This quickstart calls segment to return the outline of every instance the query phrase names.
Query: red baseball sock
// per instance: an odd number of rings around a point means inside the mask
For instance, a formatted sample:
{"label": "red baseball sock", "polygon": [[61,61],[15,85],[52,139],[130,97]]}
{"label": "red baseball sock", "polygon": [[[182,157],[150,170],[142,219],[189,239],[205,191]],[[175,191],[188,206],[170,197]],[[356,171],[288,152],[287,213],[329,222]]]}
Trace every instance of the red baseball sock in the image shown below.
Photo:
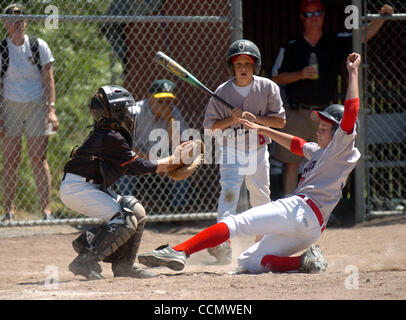
{"label": "red baseball sock", "polygon": [[270,271],[277,272],[285,272],[290,271],[297,270],[300,268],[301,256],[293,257],[281,257],[273,255],[267,255],[262,258],[261,263],[262,266],[270,268]]}
{"label": "red baseball sock", "polygon": [[184,251],[188,255],[192,254],[198,251],[208,248],[214,247],[229,239],[229,230],[226,224],[221,222],[207,228],[191,238],[184,242],[173,247],[174,250],[179,251]]}

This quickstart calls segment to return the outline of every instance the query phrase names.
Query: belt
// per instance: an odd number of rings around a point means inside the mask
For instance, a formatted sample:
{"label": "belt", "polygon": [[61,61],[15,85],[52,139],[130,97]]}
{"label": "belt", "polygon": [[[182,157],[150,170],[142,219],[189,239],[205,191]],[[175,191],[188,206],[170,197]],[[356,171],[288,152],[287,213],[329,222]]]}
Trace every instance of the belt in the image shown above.
{"label": "belt", "polygon": [[321,228],[321,232],[323,232],[325,228],[324,221],[321,213],[319,209],[316,205],[311,199],[306,196],[302,194],[298,194],[297,196],[298,196],[304,200],[310,207],[314,212],[319,222]]}
{"label": "belt", "polygon": [[[83,181],[88,182],[92,184],[100,184],[102,183],[98,183],[96,180],[83,177],[75,174],[69,173],[70,174],[75,175],[77,180],[82,180],[83,178]],[[66,174],[68,173],[65,172],[62,178],[62,180],[63,182],[66,177]]]}

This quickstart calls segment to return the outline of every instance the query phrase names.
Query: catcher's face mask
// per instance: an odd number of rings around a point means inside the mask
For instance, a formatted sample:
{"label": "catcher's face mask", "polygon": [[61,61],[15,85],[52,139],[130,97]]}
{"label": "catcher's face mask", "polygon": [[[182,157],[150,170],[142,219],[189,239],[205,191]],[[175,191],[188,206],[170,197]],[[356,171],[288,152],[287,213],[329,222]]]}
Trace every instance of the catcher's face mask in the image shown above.
{"label": "catcher's face mask", "polygon": [[124,117],[125,119],[122,124],[124,125],[131,134],[131,135],[135,140],[135,131],[137,123],[137,118],[138,114],[136,111],[136,109],[135,104],[128,104],[130,105],[126,106],[124,113],[125,113]]}
{"label": "catcher's face mask", "polygon": [[[91,105],[91,111],[92,115],[95,114],[97,119],[103,118],[102,119],[113,124],[117,124],[121,127],[125,128],[134,138],[135,134],[137,115],[134,98],[127,90],[119,86],[113,85],[107,85],[99,88],[98,92],[92,100]],[[99,98],[101,94],[102,99]]]}

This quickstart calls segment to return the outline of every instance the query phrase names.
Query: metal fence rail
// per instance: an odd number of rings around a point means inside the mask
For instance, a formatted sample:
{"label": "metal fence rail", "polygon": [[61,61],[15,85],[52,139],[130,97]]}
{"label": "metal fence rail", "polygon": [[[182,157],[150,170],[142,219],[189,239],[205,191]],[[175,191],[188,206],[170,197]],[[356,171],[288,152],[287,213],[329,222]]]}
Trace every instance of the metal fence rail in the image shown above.
{"label": "metal fence rail", "polygon": [[[132,92],[136,100],[144,99],[152,81],[159,78],[165,78],[176,82],[177,106],[181,111],[187,127],[203,131],[202,125],[205,107],[210,97],[176,79],[166,71],[152,63],[152,59],[158,49],[163,51],[185,66],[209,87],[214,89],[229,77],[225,62],[225,52],[233,39],[242,37],[241,2],[236,0],[168,1],[163,0],[143,1],[131,1],[123,0],[113,1],[91,0],[84,2],[80,0],[67,1],[61,0],[53,1],[50,8],[48,2],[24,1],[26,12],[23,18],[27,23],[26,34],[35,36],[46,41],[55,59],[54,68],[56,91],[56,108],[60,126],[56,134],[50,136],[47,157],[51,173],[51,209],[57,220],[43,221],[38,190],[47,182],[34,175],[28,154],[29,144],[25,134],[22,139],[21,161],[16,178],[4,167],[5,155],[13,150],[14,146],[3,141],[0,155],[2,191],[0,205],[0,218],[6,212],[5,203],[10,196],[6,191],[14,179],[18,183],[14,192],[15,220],[11,223],[0,223],[0,227],[11,226],[68,224],[92,224],[100,221],[85,217],[71,211],[60,201],[58,192],[64,164],[68,161],[71,149],[85,138],[92,122],[87,106],[88,100],[99,86],[110,83],[122,85]],[[149,221],[170,221],[211,219],[217,216],[217,200],[219,193],[218,176],[217,165],[212,164],[199,167],[199,172],[185,182],[173,182],[168,177],[157,175],[145,176],[134,179],[125,176],[112,188],[119,193],[132,194],[141,200],[148,214]],[[7,35],[4,22],[20,18],[2,13],[9,2],[0,0],[0,41]]]}
{"label": "metal fence rail", "polygon": [[[231,22],[230,17],[224,16],[225,17],[219,16],[124,16],[96,15],[59,15],[54,18],[64,22],[88,22],[115,23],[144,22],[157,22],[155,21],[164,22],[200,22],[204,23],[209,22],[220,22],[229,23]],[[26,14],[22,16],[13,16],[4,14],[0,14],[0,20],[5,21],[16,21],[20,20],[42,22],[50,18],[50,15],[38,15]]]}

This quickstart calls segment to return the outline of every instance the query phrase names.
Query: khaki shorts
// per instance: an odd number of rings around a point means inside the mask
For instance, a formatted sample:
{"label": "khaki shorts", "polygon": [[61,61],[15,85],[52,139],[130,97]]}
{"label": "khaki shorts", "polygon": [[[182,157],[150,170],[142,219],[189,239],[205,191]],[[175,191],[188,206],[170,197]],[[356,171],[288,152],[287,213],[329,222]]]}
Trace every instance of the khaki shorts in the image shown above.
{"label": "khaki shorts", "polygon": [[[317,136],[318,122],[311,119],[311,110],[308,110],[301,108],[294,110],[287,108],[286,113],[286,126],[279,131],[286,133],[296,136],[300,137],[308,142],[312,141],[317,143]],[[274,151],[272,157],[281,162],[286,163],[300,163],[304,158],[293,153],[288,149],[276,143]]]}
{"label": "khaki shorts", "polygon": [[9,137],[17,137],[21,136],[25,133],[27,137],[45,136],[50,134],[51,125],[48,121],[47,114],[48,116],[48,107],[41,101],[34,101],[25,103],[8,100],[3,98],[2,107],[2,116],[5,135]]}

